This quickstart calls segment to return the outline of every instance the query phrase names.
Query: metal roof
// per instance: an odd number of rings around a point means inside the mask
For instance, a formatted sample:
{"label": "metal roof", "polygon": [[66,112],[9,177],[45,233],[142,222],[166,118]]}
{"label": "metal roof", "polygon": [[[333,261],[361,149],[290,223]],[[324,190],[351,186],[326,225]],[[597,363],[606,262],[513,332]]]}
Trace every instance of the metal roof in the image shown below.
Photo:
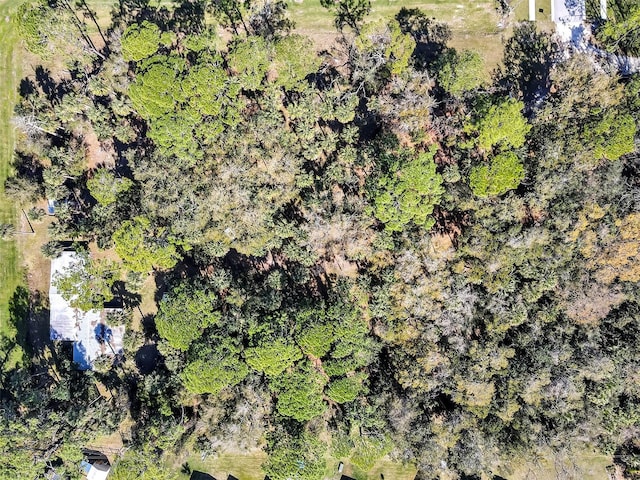
{"label": "metal roof", "polygon": [[50,336],[52,340],[73,341],[73,360],[81,370],[91,369],[94,360],[102,354],[113,355],[122,352],[123,344],[124,326],[111,326],[107,324],[107,309],[83,311],[72,307],[60,294],[54,284],[54,279],[81,261],[77,253],[73,251],[63,251],[60,256],[52,260],[51,269],[49,297],[50,301]]}

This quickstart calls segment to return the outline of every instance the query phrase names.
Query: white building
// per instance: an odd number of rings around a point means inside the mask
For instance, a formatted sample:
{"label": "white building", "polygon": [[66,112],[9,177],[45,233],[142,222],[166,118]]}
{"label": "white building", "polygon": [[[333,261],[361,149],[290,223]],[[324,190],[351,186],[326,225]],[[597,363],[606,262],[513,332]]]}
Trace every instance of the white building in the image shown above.
{"label": "white building", "polygon": [[55,286],[54,281],[58,276],[63,274],[75,264],[80,263],[80,258],[75,251],[64,251],[60,256],[52,260],[51,268],[49,298],[50,302],[50,340],[68,341],[73,342],[73,360],[81,370],[91,369],[94,361],[100,355],[114,355],[122,352],[123,344],[124,326],[111,326],[107,324],[107,315],[109,309],[83,311],[73,307],[64,299]]}

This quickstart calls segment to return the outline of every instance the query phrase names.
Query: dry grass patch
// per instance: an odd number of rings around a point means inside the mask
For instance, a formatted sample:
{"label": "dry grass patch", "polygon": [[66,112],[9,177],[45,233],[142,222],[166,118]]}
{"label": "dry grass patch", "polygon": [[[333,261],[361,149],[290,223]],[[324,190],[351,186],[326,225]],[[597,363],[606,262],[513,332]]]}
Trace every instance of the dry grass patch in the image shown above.
{"label": "dry grass patch", "polygon": [[[11,161],[14,147],[15,133],[11,120],[16,99],[16,89],[21,73],[19,58],[16,52],[18,37],[10,17],[15,7],[19,3],[11,0],[0,4],[0,160],[0,223],[16,224],[16,215],[17,211],[12,201],[4,195],[4,182],[11,172]],[[20,267],[19,254],[16,240],[0,240],[0,336],[4,336],[12,341],[18,333],[10,318],[9,305],[11,299],[19,286],[23,283],[22,272]],[[15,361],[8,361],[4,368],[11,368]],[[18,361],[21,355],[13,355],[12,360]]]}
{"label": "dry grass patch", "polygon": [[[198,456],[194,455],[181,459],[176,459],[175,467],[180,468],[180,466],[188,464],[191,470],[207,473],[218,479],[227,479],[230,474],[240,480],[264,480],[265,475],[261,467],[267,457],[265,453],[261,450],[255,450],[244,453],[240,453],[230,452],[202,459]],[[187,478],[190,476],[185,473],[182,478]]]}

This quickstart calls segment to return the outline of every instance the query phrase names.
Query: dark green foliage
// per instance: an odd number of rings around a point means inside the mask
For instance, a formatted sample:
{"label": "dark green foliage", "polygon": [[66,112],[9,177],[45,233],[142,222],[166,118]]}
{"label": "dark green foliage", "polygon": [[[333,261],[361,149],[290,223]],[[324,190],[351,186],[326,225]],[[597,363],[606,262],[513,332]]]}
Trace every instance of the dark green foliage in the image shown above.
{"label": "dark green foliage", "polygon": [[[19,27],[30,49],[62,59],[68,72],[35,67],[36,76],[23,82],[14,122],[19,131],[12,178],[5,189],[26,211],[38,213],[42,196],[58,201],[43,252],[53,256],[65,241],[83,239],[93,253],[56,284],[79,308],[93,308],[114,297],[125,303],[125,322],[124,355],[101,357],[89,373],[70,370],[67,353],[38,338],[40,328],[0,342],[0,478],[40,478],[53,466],[62,478],[76,478],[79,447],[120,432],[127,449],[112,469],[114,478],[173,478],[175,459],[265,448],[265,473],[274,480],[326,478],[339,459],[356,478],[386,473],[389,458],[417,466],[419,478],[490,478],[510,472],[523,457],[550,463],[549,450],[613,452],[628,474],[636,467],[640,395],[638,376],[640,248],[640,166],[635,154],[640,85],[636,76],[621,78],[597,66],[587,54],[559,55],[553,38],[529,24],[515,26],[494,79],[483,75],[482,54],[446,49],[449,29],[418,10],[402,9],[395,19],[360,25],[368,2],[326,4],[337,13],[339,26],[357,30],[320,54],[310,39],[291,33],[284,2],[221,1],[164,6],[119,4],[105,48],[92,46],[87,6],[30,4],[18,12]],[[47,326],[48,312],[37,293],[15,299],[12,316]],[[119,256],[121,264],[99,260]]]}
{"label": "dark green foliage", "polygon": [[508,191],[517,188],[524,178],[525,172],[522,164],[515,153],[511,152],[504,152],[490,159],[489,165],[481,165],[473,167],[470,173],[469,184],[474,194],[481,197],[496,196],[500,195]]}
{"label": "dark green foliage", "polygon": [[438,67],[438,79],[441,86],[449,93],[455,96],[460,96],[464,93],[479,87],[485,79],[483,74],[484,66],[482,58],[477,52],[466,50],[459,53],[454,50],[449,50],[442,58],[442,63]]}
{"label": "dark green foliage", "polygon": [[323,388],[326,382],[326,378],[315,370],[309,363],[304,363],[293,369],[284,373],[275,380],[270,383],[277,395],[276,409],[281,415],[292,418],[300,422],[306,421],[323,414],[328,409],[323,397]]}
{"label": "dark green foliage", "polygon": [[159,27],[155,24],[149,21],[145,21],[140,24],[133,24],[128,27],[123,34],[121,39],[122,49],[122,54],[124,59],[130,61],[139,61],[149,57],[156,53],[160,45],[161,35]]}
{"label": "dark green foliage", "polygon": [[442,185],[442,178],[436,171],[436,166],[433,159],[436,152],[435,148],[431,148],[428,152],[419,154],[414,159],[403,162],[399,161],[390,167],[388,175],[381,178],[377,190],[377,194],[374,199],[375,203],[375,215],[384,224],[386,229],[390,231],[401,231],[407,224],[412,223],[427,230],[433,226],[435,221],[432,215],[434,207],[439,203],[440,197],[444,192]]}
{"label": "dark green foliage", "polygon": [[187,350],[193,341],[200,337],[203,329],[218,322],[221,314],[217,311],[218,301],[217,295],[198,286],[186,283],[181,283],[170,292],[164,295],[159,305],[159,311],[155,318],[155,323],[159,334],[174,348],[182,350]]}

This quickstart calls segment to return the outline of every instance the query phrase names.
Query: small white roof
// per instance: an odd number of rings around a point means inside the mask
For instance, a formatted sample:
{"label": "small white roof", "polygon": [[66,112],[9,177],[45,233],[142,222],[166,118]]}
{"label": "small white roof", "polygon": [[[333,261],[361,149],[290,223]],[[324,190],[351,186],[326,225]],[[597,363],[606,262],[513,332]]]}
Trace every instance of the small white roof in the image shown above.
{"label": "small white roof", "polygon": [[49,291],[50,307],[50,336],[52,340],[75,341],[79,339],[79,334],[82,324],[97,324],[100,319],[100,312],[93,310],[86,312],[71,307],[67,301],[59,293],[54,283],[54,279],[58,276],[63,274],[68,270],[81,261],[76,252],[72,251],[63,251],[60,256],[52,260],[51,264],[50,287]]}
{"label": "small white roof", "polygon": [[87,474],[87,480],[106,480],[110,471],[110,466],[105,464],[98,463],[92,464]]}
{"label": "small white roof", "polygon": [[[113,327],[106,324],[106,313],[105,309],[84,311],[72,307],[57,290],[54,284],[55,278],[74,266],[82,260],[75,251],[63,251],[60,256],[52,260],[51,269],[49,298],[50,302],[50,340],[73,341],[73,359],[80,369],[90,369],[95,359],[102,354],[111,355],[122,352],[123,346],[124,326]],[[108,339],[108,344],[103,340]]]}
{"label": "small white roof", "polygon": [[571,41],[578,42],[584,34],[584,21],[586,17],[586,0],[551,0],[552,21],[556,23],[556,32],[561,39],[568,42]]}

